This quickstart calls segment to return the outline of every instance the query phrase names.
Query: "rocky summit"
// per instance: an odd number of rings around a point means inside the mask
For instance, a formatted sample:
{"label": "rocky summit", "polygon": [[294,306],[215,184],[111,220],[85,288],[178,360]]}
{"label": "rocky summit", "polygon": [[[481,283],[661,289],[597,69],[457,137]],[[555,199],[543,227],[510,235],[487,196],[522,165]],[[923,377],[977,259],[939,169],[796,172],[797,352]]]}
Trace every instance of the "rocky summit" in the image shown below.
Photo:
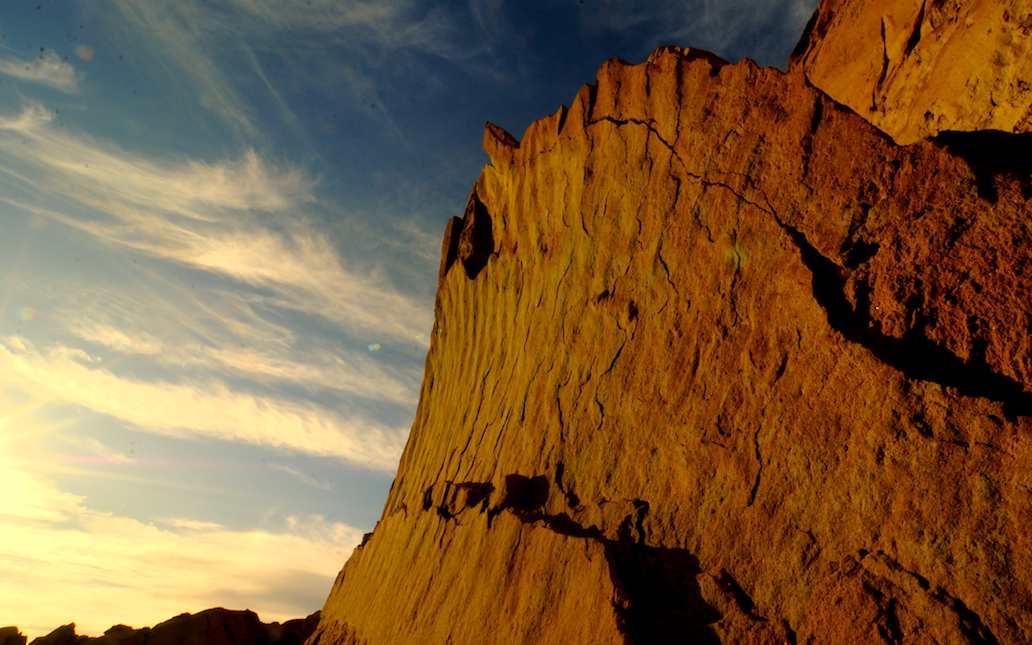
{"label": "rocky summit", "polygon": [[1032,637],[1032,366],[1030,340],[1032,197],[1027,134],[984,130],[983,92],[960,96],[966,108],[941,113],[950,131],[920,139],[910,119],[921,91],[906,100],[909,78],[929,78],[954,41],[959,18],[941,16],[948,3],[930,2],[916,23],[892,15],[883,21],[921,34],[909,55],[931,64],[910,68],[893,53],[876,120],[838,86],[819,89],[835,72],[833,51],[870,54],[836,27],[869,3],[824,2],[788,73],[725,61],[695,49],[661,48],[639,65],[610,60],[568,106],[532,124],[520,139],[489,123],[483,137],[490,162],[472,187],[464,215],[448,223],[443,246],[433,334],[416,418],[381,520],[340,572],[310,644],[453,643],[1027,643]]}

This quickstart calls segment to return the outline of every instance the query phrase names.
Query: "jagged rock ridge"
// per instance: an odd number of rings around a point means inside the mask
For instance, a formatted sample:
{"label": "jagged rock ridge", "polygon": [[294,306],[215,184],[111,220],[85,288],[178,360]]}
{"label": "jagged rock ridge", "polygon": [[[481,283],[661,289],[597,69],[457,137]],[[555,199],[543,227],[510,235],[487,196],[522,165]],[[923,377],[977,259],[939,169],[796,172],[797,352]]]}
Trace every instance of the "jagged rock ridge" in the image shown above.
{"label": "jagged rock ridge", "polygon": [[491,161],[477,180],[463,218],[449,222],[443,244],[435,323],[416,420],[380,523],[339,574],[311,643],[652,642],[1026,642],[1032,639],[1032,541],[1026,529],[1032,521],[1032,361],[1030,357],[1030,197],[1028,167],[986,153],[999,142],[1021,151],[1022,135],[975,133],[903,147],[811,85],[797,65],[788,75],[747,62],[731,65],[700,51],[662,48],[639,66],[609,60],[569,106],[531,125],[520,141],[489,124],[483,142]]}
{"label": "jagged rock ridge", "polygon": [[[303,619],[290,620],[281,624],[277,622],[263,623],[254,612],[248,610],[238,611],[215,608],[193,614],[185,613],[154,626],[135,629],[125,625],[115,625],[98,638],[76,634],[74,623],[59,627],[47,635],[34,639],[30,645],[300,645],[312,634],[319,620],[319,611]],[[27,639],[13,627],[0,629],[0,645],[25,645]]]}

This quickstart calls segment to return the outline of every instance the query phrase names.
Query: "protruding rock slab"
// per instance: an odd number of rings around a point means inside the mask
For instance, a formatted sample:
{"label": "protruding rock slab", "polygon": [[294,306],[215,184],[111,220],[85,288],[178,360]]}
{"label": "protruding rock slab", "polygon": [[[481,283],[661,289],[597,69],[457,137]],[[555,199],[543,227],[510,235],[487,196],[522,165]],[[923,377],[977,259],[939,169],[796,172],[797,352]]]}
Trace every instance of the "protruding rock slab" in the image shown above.
{"label": "protruding rock slab", "polygon": [[638,66],[611,60],[567,107],[531,125],[519,143],[491,129],[484,138],[492,160],[474,186],[465,218],[449,225],[450,237],[470,228],[479,208],[491,225],[491,248],[473,244],[487,261],[473,275],[462,264],[463,242],[446,243],[431,344],[417,417],[381,520],[371,538],[354,552],[334,585],[313,643],[439,643],[870,642],[1027,642],[1032,640],[1032,394],[1030,342],[1032,206],[1020,173],[951,152],[956,142],[900,145],[810,85],[799,70],[787,75],[746,62],[732,65],[694,50],[666,48]]}
{"label": "protruding rock slab", "polygon": [[1032,4],[1026,0],[823,0],[793,57],[793,64],[803,66],[812,82],[883,129],[899,143],[910,143],[945,130],[996,129],[1011,132],[1032,132]]}

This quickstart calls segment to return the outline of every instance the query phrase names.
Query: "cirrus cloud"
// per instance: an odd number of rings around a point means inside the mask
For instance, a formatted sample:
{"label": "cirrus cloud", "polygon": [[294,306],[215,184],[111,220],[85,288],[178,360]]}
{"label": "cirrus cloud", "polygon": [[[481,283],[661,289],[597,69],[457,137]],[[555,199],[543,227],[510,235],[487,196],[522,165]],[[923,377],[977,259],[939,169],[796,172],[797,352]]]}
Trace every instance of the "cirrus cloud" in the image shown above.
{"label": "cirrus cloud", "polygon": [[271,290],[262,295],[272,305],[328,319],[346,329],[386,336],[425,349],[432,322],[430,306],[396,289],[376,266],[345,263],[325,233],[313,226],[298,210],[314,200],[314,180],[297,168],[276,166],[249,149],[237,160],[213,162],[188,161],[177,163],[154,160],[84,136],[66,132],[53,125],[53,114],[38,104],[29,104],[17,115],[0,117],[0,156],[10,160],[7,174],[35,191],[70,202],[75,208],[52,209],[3,197],[4,202],[88,233],[101,240]]}
{"label": "cirrus cloud", "polygon": [[78,89],[79,78],[75,68],[65,60],[52,51],[47,51],[29,60],[14,58],[0,58],[0,74],[24,81],[44,85],[68,93],[76,93]]}
{"label": "cirrus cloud", "polygon": [[151,382],[121,376],[104,368],[101,361],[80,349],[58,345],[42,351],[21,337],[0,339],[0,370],[4,375],[5,385],[28,390],[50,403],[77,405],[97,413],[114,417],[144,430],[172,436],[197,436],[249,443],[315,455],[338,457],[369,468],[391,471],[396,465],[407,433],[406,428],[388,428],[361,417],[346,418],[319,406],[241,392],[218,381],[181,383]]}

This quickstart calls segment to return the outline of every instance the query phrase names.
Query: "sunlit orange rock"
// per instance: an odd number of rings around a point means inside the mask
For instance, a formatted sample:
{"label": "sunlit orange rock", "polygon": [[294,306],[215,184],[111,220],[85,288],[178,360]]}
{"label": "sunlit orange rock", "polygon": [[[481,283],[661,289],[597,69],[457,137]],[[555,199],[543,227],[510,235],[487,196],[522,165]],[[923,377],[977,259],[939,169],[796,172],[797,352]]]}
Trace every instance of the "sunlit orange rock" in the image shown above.
{"label": "sunlit orange rock", "polygon": [[795,65],[801,65],[812,82],[887,132],[899,143],[910,143],[945,130],[997,129],[1012,132],[1032,132],[1032,4],[1026,0],[823,0],[793,57]]}
{"label": "sunlit orange rock", "polygon": [[639,66],[609,60],[569,106],[531,125],[519,141],[490,124],[483,135],[490,160],[472,189],[463,219],[450,222],[443,246],[434,330],[416,419],[379,525],[344,566],[325,605],[312,645],[405,643],[962,642],[1032,642],[1032,360],[1029,341],[1032,234],[1027,141],[1018,135],[972,133],[902,146],[810,84],[798,66],[788,75],[747,62],[731,65],[701,51],[663,48]]}

